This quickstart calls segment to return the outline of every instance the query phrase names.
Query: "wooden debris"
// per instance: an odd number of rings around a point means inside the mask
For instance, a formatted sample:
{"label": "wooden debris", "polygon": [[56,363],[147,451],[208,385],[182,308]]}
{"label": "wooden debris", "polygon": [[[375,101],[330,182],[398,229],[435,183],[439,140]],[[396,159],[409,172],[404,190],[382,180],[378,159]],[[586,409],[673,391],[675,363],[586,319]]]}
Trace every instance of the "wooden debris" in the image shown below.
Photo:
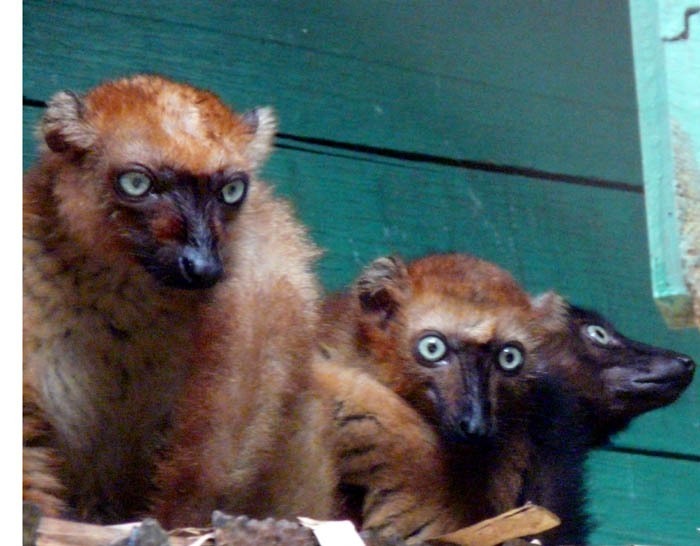
{"label": "wooden debris", "polygon": [[311,530],[298,523],[282,520],[275,520],[271,518],[263,520],[256,520],[243,516],[230,516],[217,511],[213,516],[216,546],[271,546],[276,545],[299,546],[318,546]]}
{"label": "wooden debris", "polygon": [[359,534],[354,524],[350,520],[332,521],[322,521],[309,518],[299,517],[298,520],[306,527],[312,530],[316,539],[320,546],[366,546]]}
{"label": "wooden debris", "polygon": [[155,519],[147,518],[141,524],[133,527],[128,537],[118,541],[114,546],[170,546],[169,538],[167,534]]}
{"label": "wooden debris", "polygon": [[35,544],[38,530],[41,518],[41,512],[38,506],[24,501],[23,506],[23,546],[30,546]]}
{"label": "wooden debris", "polygon": [[195,546],[199,536],[205,534],[204,529],[197,535],[181,536],[179,532],[168,535],[160,527],[155,520],[147,519],[142,522],[112,526],[102,526],[44,517],[39,523],[35,542],[29,543],[38,546],[164,546]]}
{"label": "wooden debris", "polygon": [[465,546],[493,546],[514,539],[536,534],[550,529],[560,524],[559,518],[544,508],[529,503],[521,507],[455,532],[433,538],[428,541],[433,544],[455,544]]}
{"label": "wooden debris", "polygon": [[42,517],[37,531],[36,546],[94,546],[111,544],[129,536],[130,531],[123,528],[112,528],[104,526],[86,524],[58,519]]}
{"label": "wooden debris", "polygon": [[[181,528],[166,533],[155,520],[149,519],[139,522],[110,526],[102,526],[44,517],[40,518],[37,510],[30,505],[24,507],[24,546],[277,546],[319,546],[312,530],[297,522],[273,519],[257,520],[244,516],[231,516],[218,511],[213,514],[211,528]],[[515,539],[545,531],[559,524],[559,519],[546,509],[530,504],[455,532],[431,539],[425,543],[412,543],[412,546],[426,546],[438,544],[455,544],[463,546],[492,546],[508,541],[508,546],[519,546],[527,543]],[[359,534],[366,546],[407,546],[400,538],[387,538],[364,532]]]}

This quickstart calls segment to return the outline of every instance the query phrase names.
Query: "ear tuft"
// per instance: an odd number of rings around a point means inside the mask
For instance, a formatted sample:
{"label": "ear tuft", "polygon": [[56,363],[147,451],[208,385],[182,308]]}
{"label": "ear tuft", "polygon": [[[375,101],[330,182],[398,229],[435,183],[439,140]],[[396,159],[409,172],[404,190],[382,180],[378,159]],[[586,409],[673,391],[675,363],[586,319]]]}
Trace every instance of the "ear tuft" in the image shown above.
{"label": "ear tuft", "polygon": [[549,330],[557,330],[565,328],[567,324],[569,306],[563,297],[553,291],[549,291],[531,298],[531,304],[536,311],[543,326]]}
{"label": "ear tuft", "polygon": [[58,153],[64,153],[70,151],[80,153],[84,152],[94,146],[96,139],[96,133],[84,119],[84,104],[81,98],[73,92],[63,91],[54,95],[49,102],[40,126],[41,132],[46,143],[51,150]]}
{"label": "ear tuft", "polygon": [[267,158],[273,146],[274,140],[278,128],[277,118],[272,107],[258,107],[251,111],[244,113],[242,117],[244,123],[248,125],[253,133],[252,139],[248,146],[247,153],[248,157],[254,168],[258,168]]}
{"label": "ear tuft", "polygon": [[407,289],[408,272],[404,263],[400,258],[392,256],[377,258],[365,268],[355,284],[354,290],[358,298],[363,311],[371,313],[381,313],[385,318],[389,318],[399,305],[403,295]]}

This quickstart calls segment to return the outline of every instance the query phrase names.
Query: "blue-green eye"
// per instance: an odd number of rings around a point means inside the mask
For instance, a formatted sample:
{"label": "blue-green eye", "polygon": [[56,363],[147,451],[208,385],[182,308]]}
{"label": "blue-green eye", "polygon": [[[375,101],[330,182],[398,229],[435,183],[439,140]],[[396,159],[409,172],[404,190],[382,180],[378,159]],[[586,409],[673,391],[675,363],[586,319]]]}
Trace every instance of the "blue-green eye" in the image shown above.
{"label": "blue-green eye", "polygon": [[503,370],[511,372],[516,370],[523,365],[525,358],[522,350],[517,346],[508,344],[503,346],[498,354],[497,360],[499,365]]}
{"label": "blue-green eye", "polygon": [[245,197],[247,188],[247,181],[242,178],[236,178],[223,186],[220,191],[220,196],[222,201],[227,204],[232,205],[239,203]]}
{"label": "blue-green eye", "polygon": [[608,331],[601,326],[594,324],[590,324],[585,327],[585,331],[587,336],[592,340],[597,343],[601,345],[608,345],[612,341],[612,337]]}
{"label": "blue-green eye", "polygon": [[435,363],[441,361],[447,353],[447,345],[443,338],[435,334],[427,334],[418,340],[416,347],[417,354],[425,361],[431,363]]}
{"label": "blue-green eye", "polygon": [[146,173],[139,171],[129,171],[119,175],[117,182],[119,190],[128,197],[137,198],[145,195],[152,189],[152,180]]}

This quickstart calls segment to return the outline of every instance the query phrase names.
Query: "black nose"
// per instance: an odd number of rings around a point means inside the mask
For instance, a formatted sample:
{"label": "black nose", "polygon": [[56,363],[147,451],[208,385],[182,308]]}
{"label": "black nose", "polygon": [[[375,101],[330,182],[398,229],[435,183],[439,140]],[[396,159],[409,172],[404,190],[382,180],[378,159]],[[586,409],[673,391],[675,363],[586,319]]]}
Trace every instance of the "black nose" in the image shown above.
{"label": "black nose", "polygon": [[209,250],[188,246],[183,251],[179,261],[179,265],[180,273],[188,286],[192,288],[207,288],[212,286],[219,281],[223,273],[223,268],[220,259],[213,253]]}
{"label": "black nose", "polygon": [[695,363],[694,363],[693,359],[688,356],[684,355],[677,355],[676,360],[682,364],[686,369],[688,371],[693,371],[695,367]]}
{"label": "black nose", "polygon": [[464,416],[459,422],[459,427],[461,432],[465,437],[474,436],[484,436],[487,432],[487,428],[485,420],[479,415]]}

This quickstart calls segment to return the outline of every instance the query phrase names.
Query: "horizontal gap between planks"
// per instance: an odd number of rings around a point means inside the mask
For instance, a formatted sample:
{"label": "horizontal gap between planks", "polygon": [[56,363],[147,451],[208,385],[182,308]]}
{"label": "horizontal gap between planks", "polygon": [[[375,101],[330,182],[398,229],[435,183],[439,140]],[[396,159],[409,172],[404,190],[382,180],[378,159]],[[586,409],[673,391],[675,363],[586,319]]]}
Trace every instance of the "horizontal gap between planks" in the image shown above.
{"label": "horizontal gap between planks", "polygon": [[624,447],[622,446],[611,445],[601,447],[600,450],[608,452],[619,453],[649,457],[695,462],[700,462],[700,455],[678,453],[659,450],[653,450],[641,448]]}
{"label": "horizontal gap between planks", "polygon": [[279,142],[279,138],[275,145],[276,149],[296,151],[316,155],[321,155],[327,157],[335,157],[381,165],[404,166],[396,160],[392,161],[368,154],[362,154],[344,153],[336,151],[331,151],[327,148],[318,148],[301,146]]}
{"label": "horizontal gap between planks", "polygon": [[42,108],[45,108],[48,104],[44,101],[28,98],[23,96],[23,106]]}
{"label": "horizontal gap between planks", "polygon": [[[284,140],[365,154],[411,162],[423,163],[467,169],[493,173],[537,179],[569,184],[609,189],[642,194],[644,187],[627,183],[547,171],[531,168],[497,164],[487,162],[453,158],[418,152],[412,152],[360,144],[343,142],[322,138],[298,136],[285,133],[278,133],[278,139]],[[299,151],[314,152],[314,150],[298,147]]]}
{"label": "horizontal gap between planks", "polygon": [[[381,158],[398,160],[410,162],[454,167],[464,169],[535,179],[546,180],[559,183],[601,188],[643,194],[643,187],[627,183],[547,171],[532,168],[455,158],[417,152],[412,152],[362,144],[338,141],[330,139],[295,135],[287,133],[277,133],[277,147],[309,153],[320,154],[343,157],[351,157],[346,155],[335,153],[329,153],[328,150],[342,151],[365,155],[374,158]],[[46,101],[23,97],[23,106],[45,108]],[[287,143],[289,142],[306,145],[318,146],[324,149],[314,149]]]}

